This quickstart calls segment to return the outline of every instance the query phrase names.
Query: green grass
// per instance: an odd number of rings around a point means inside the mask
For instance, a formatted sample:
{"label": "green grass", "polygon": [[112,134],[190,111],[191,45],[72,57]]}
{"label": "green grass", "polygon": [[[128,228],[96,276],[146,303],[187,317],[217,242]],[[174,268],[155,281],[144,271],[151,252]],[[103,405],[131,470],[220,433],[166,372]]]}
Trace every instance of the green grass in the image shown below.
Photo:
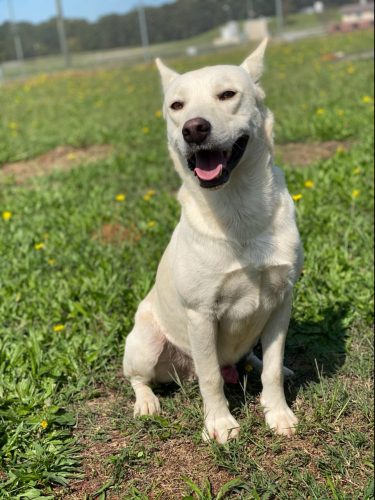
{"label": "green grass", "polygon": [[[338,151],[331,159],[298,171],[284,164],[291,194],[303,194],[297,205],[299,224],[306,251],[305,270],[296,290],[294,311],[287,348],[287,362],[297,373],[296,380],[288,385],[288,396],[301,420],[298,436],[290,440],[273,436],[265,426],[259,406],[259,377],[251,372],[245,392],[237,388],[228,395],[235,414],[243,426],[240,441],[223,448],[200,443],[201,420],[199,392],[195,384],[162,389],[163,418],[134,421],[131,416],[132,392],[119,375],[124,338],[131,328],[136,307],[153,282],[159,258],[178,219],[179,207],[173,195],[179,184],[167,157],[164,122],[155,113],[162,107],[157,72],[149,66],[38,78],[0,88],[0,164],[30,158],[64,143],[78,147],[109,142],[115,150],[107,160],[67,172],[57,172],[20,186],[0,176],[0,215],[10,211],[10,220],[0,219],[0,498],[84,498],[84,492],[76,490],[79,475],[90,493],[102,498],[166,498],[215,498],[223,485],[227,484],[226,498],[373,498],[372,322],[373,124],[373,70],[369,62],[325,62],[324,54],[341,49],[349,53],[367,49],[373,44],[370,32],[301,42],[297,45],[270,46],[265,83],[268,105],[275,111],[277,142],[351,139],[355,143],[349,152]],[[243,48],[217,55],[172,62],[180,70],[217,62],[239,62],[246,56]],[[104,224],[118,224],[140,235],[112,245],[97,238]],[[157,193],[147,201],[143,195],[152,188]],[[118,193],[126,193],[125,202],[115,201]],[[307,180],[314,181],[314,189],[304,187]],[[92,475],[91,459],[97,472]]]}

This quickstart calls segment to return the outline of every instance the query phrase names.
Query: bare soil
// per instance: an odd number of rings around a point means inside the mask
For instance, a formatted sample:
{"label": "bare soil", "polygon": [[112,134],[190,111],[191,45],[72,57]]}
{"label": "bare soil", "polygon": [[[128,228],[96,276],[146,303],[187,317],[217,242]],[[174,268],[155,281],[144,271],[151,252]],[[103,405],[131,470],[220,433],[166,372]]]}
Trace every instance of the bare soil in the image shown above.
{"label": "bare soil", "polygon": [[[197,485],[202,485],[209,479],[214,495],[216,495],[222,486],[234,478],[227,470],[218,467],[214,464],[207,445],[198,445],[188,438],[184,438],[180,437],[159,443],[159,451],[156,452],[153,465],[139,473],[135,473],[133,479],[134,484],[142,491],[146,484],[152,484],[155,492],[162,492],[162,498],[166,500],[174,500],[178,498],[183,498],[188,492],[188,488],[182,477],[187,477],[193,480]],[[150,500],[159,498],[150,491],[149,496]]]}
{"label": "bare soil", "polygon": [[69,146],[60,146],[40,156],[28,160],[4,164],[0,169],[0,178],[9,177],[13,179],[18,184],[22,184],[34,177],[49,175],[56,170],[68,170],[86,164],[92,163],[109,157],[113,149],[110,145],[93,145],[86,148],[76,148]]}
{"label": "bare soil", "polygon": [[276,158],[281,160],[285,164],[297,167],[307,166],[322,160],[330,158],[336,153],[339,148],[342,148],[346,151],[350,149],[353,143],[350,141],[325,141],[327,142],[309,143],[290,143],[276,146]]}
{"label": "bare soil", "polygon": [[[133,487],[148,495],[149,500],[174,500],[186,496],[189,489],[182,477],[188,477],[201,487],[209,479],[214,497],[223,485],[232,479],[242,476],[217,465],[209,446],[194,439],[193,431],[182,435],[178,432],[162,439],[160,434],[153,434],[145,421],[137,423],[132,418],[133,399],[126,387],[120,389],[100,388],[101,396],[77,407],[78,417],[74,435],[82,446],[81,469],[84,478],[73,480],[68,488],[55,490],[56,498],[63,500],[92,499],[104,487],[107,500],[118,500],[133,497],[129,488]],[[333,429],[328,430],[317,426],[313,407],[309,408],[298,396],[293,405],[298,414],[303,414],[304,430],[292,438],[279,438],[277,445],[270,431],[263,431],[255,425],[249,435],[249,442],[245,446],[246,454],[253,463],[254,470],[268,477],[282,478],[292,474],[295,467],[308,471],[320,483],[325,484],[325,473],[320,464],[327,460],[327,444],[332,450],[338,445],[334,436],[351,427],[366,433],[368,426],[365,415],[349,412],[342,416]],[[366,480],[366,472],[350,466],[340,480],[341,487],[350,494],[353,485],[364,484]],[[249,412],[263,418],[261,410],[258,401],[249,403]],[[351,385],[363,383],[362,379],[345,382]],[[116,458],[124,452],[125,459],[116,463]],[[188,398],[184,403],[190,405]],[[140,451],[143,457],[138,459]]]}
{"label": "bare soil", "polygon": [[[162,440],[139,433],[136,439],[137,445],[153,449],[151,462],[138,467],[134,466],[130,467],[126,460],[121,467],[121,478],[112,489],[110,484],[105,497],[110,500],[119,500],[126,497],[130,486],[138,487],[142,492],[150,488],[147,493],[150,500],[159,499],[174,500],[187,494],[188,488],[182,478],[184,476],[191,478],[198,484],[203,485],[208,478],[215,495],[223,485],[234,477],[228,471],[214,464],[207,445],[195,443],[192,438],[177,436]],[[113,480],[115,472],[111,457],[116,457],[126,448],[131,450],[134,445],[134,428],[130,431],[122,425],[121,413],[124,419],[131,417],[133,401],[116,392],[107,391],[100,397],[77,408],[78,414],[77,423],[74,434],[82,448],[81,457],[81,471],[83,479],[71,480],[68,490],[60,488],[54,491],[58,499],[71,500],[90,498],[95,498],[95,493]]]}
{"label": "bare soil", "polygon": [[141,239],[142,235],[138,229],[133,225],[130,227],[126,227],[120,224],[116,223],[107,223],[102,226],[98,231],[93,234],[93,239],[98,241],[103,244],[111,245],[115,245],[127,241],[132,243],[136,243]]}
{"label": "bare soil", "polygon": [[78,409],[78,413],[77,424],[74,433],[82,447],[81,458],[81,468],[84,478],[72,481],[69,485],[69,492],[65,491],[57,491],[57,498],[67,500],[83,499],[94,495],[108,481],[111,476],[111,466],[108,461],[109,457],[118,454],[122,448],[126,447],[130,440],[123,432],[113,427],[113,421],[111,415],[113,406],[119,397],[111,392],[101,397],[88,402],[82,407]]}

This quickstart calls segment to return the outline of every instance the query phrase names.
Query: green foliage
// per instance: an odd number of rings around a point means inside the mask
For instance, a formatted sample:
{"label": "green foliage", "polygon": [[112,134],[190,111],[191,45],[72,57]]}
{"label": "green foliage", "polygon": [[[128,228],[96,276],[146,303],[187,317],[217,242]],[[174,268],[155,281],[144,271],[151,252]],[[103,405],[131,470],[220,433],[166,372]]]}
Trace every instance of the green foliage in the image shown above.
{"label": "green foliage", "polygon": [[[71,435],[76,418],[71,405],[89,397],[97,383],[110,381],[119,364],[124,338],[131,328],[135,309],[153,281],[159,259],[180,213],[174,194],[179,184],[168,159],[165,143],[165,127],[160,117],[161,98],[156,71],[145,65],[131,70],[100,71],[94,74],[62,74],[48,78],[43,76],[0,89],[0,163],[33,157],[63,143],[81,147],[95,143],[111,143],[115,149],[108,159],[92,165],[34,180],[23,187],[0,177],[0,476],[0,498],[53,498],[52,486],[65,484],[79,473],[79,448]],[[347,52],[366,49],[372,41],[368,33],[305,41],[297,45],[271,46],[264,84],[268,94],[267,103],[275,111],[277,142],[350,138],[355,143],[349,152],[339,151],[330,159],[301,170],[284,165],[291,193],[303,195],[296,207],[306,254],[305,274],[298,284],[288,352],[306,360],[309,353],[318,359],[319,379],[300,386],[298,395],[304,407],[314,409],[305,428],[317,428],[335,437],[314,465],[325,478],[323,483],[304,465],[311,459],[297,449],[277,458],[281,443],[275,437],[271,444],[262,425],[254,416],[243,422],[243,441],[226,449],[212,448],[216,462],[246,481],[252,498],[297,498],[312,490],[315,498],[363,496],[371,490],[367,433],[372,419],[368,382],[371,370],[368,329],[373,317],[372,299],[373,145],[373,70],[367,62],[331,63],[322,56],[343,46]],[[166,400],[167,417],[132,424],[131,430],[139,436],[150,436],[154,442],[163,442],[188,430],[191,437],[200,425],[196,388],[186,396],[190,406],[176,418],[174,399]],[[152,451],[141,444],[137,447],[126,447],[111,459],[114,479],[97,492],[99,496],[124,478],[125,467],[144,468],[152,462]],[[109,244],[97,237],[105,223],[133,229],[140,237]],[[245,56],[244,50],[174,63],[179,70],[221,61],[238,62]],[[267,476],[258,465],[270,445],[276,461],[283,462],[283,477]],[[335,430],[343,418],[360,415],[362,427]],[[322,443],[320,434],[306,435],[311,442]],[[339,482],[341,476],[350,477],[354,484]],[[207,482],[200,493],[212,494]],[[350,383],[352,379],[361,381],[360,390]],[[124,201],[115,200],[119,193],[127,194]],[[321,374],[322,357],[329,360]],[[324,375],[337,371],[333,381]],[[347,364],[337,359],[337,354],[349,360]],[[358,473],[364,482],[355,484]]]}

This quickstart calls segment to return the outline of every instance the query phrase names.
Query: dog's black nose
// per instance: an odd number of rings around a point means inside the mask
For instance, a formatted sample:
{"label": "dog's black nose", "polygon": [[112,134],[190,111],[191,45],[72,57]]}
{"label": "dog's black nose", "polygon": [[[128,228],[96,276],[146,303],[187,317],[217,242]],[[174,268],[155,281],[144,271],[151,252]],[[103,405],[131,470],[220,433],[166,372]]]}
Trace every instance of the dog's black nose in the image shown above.
{"label": "dog's black nose", "polygon": [[210,123],[206,120],[202,118],[195,118],[186,122],[183,128],[182,133],[185,141],[189,144],[196,144],[198,145],[203,143],[205,139],[209,136],[212,128]]}

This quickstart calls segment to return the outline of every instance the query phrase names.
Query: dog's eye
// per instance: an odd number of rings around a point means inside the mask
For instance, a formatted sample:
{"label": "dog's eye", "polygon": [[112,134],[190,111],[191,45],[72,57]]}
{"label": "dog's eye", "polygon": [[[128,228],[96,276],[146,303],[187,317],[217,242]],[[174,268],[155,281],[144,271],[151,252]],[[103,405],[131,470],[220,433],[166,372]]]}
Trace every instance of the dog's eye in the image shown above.
{"label": "dog's eye", "polygon": [[238,93],[234,91],[225,91],[218,96],[220,100],[224,101],[225,100],[231,99]]}
{"label": "dog's eye", "polygon": [[183,109],[184,105],[184,103],[179,101],[174,102],[170,107],[172,107],[170,108],[176,111]]}

